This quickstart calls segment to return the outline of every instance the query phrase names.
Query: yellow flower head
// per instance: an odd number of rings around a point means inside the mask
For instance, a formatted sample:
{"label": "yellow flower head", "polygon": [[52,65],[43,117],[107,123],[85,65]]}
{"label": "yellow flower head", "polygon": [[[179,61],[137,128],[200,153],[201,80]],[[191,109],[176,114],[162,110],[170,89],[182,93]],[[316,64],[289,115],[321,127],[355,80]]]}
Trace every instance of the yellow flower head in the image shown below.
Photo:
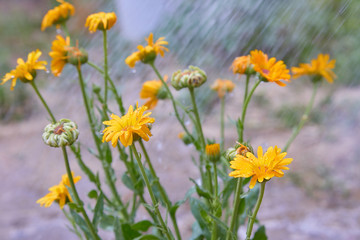
{"label": "yellow flower head", "polygon": [[[56,201],[59,205],[62,210],[64,206],[67,202],[71,202],[73,201],[67,187],[70,187],[70,182],[67,174],[66,174],[62,176],[62,180],[59,184],[49,188],[49,193],[42,198],[38,199],[36,203],[39,203],[41,207],[42,206],[46,207],[46,208],[51,206],[54,201]],[[82,178],[80,176],[74,177],[74,173],[72,171],[72,176],[75,184],[77,182]]]}
{"label": "yellow flower head", "polygon": [[57,39],[52,42],[52,48],[51,46],[52,51],[48,54],[50,55],[52,59],[51,64],[51,70],[55,77],[56,76],[60,76],[61,73],[63,68],[68,61],[68,52],[71,48],[70,43],[70,38],[68,37],[67,36],[65,40],[61,35],[57,35],[56,38]]}
{"label": "yellow flower head", "polygon": [[265,154],[263,154],[263,150],[261,146],[259,146],[257,152],[257,158],[250,152],[246,152],[246,157],[241,155],[236,155],[233,161],[230,161],[230,168],[236,169],[228,175],[235,178],[239,177],[243,177],[247,178],[252,176],[249,188],[252,189],[255,185],[257,181],[261,183],[265,180],[269,180],[273,177],[283,177],[284,173],[281,171],[290,169],[286,165],[290,164],[293,159],[291,158],[283,158],[288,154],[285,152],[281,153],[281,149],[277,148],[277,146],[273,147],[269,147]]}
{"label": "yellow flower head", "polygon": [[36,74],[36,70],[46,70],[45,64],[46,66],[47,62],[45,61],[38,61],[38,60],[42,53],[39,49],[28,54],[28,57],[26,62],[21,58],[17,58],[17,64],[18,64],[16,68],[12,70],[3,77],[1,85],[8,81],[8,80],[12,80],[11,86],[11,90],[13,90],[16,85],[16,80],[18,79],[24,82],[32,81],[35,78]]}
{"label": "yellow flower head", "polygon": [[226,92],[232,92],[235,86],[235,85],[231,80],[221,79],[217,79],[213,85],[211,87],[212,90],[217,91],[219,98],[223,98],[225,96]]}
{"label": "yellow flower head", "polygon": [[205,152],[207,156],[216,156],[220,154],[220,144],[216,143],[214,144],[207,144],[205,148]]}
{"label": "yellow flower head", "polygon": [[152,113],[150,111],[144,115],[142,114],[147,110],[147,106],[142,106],[133,110],[133,106],[131,104],[127,112],[124,116],[120,117],[114,114],[110,115],[112,119],[108,121],[104,121],[103,124],[110,125],[103,130],[104,136],[103,134],[102,142],[106,141],[107,142],[111,141],[113,147],[116,147],[118,140],[126,147],[132,145],[134,137],[134,134],[136,134],[140,137],[146,141],[149,141],[149,136],[153,136],[152,135],[149,128],[147,124],[150,123],[154,123],[155,119],[148,116]]}
{"label": "yellow flower head", "polygon": [[280,86],[286,86],[286,84],[280,81],[283,80],[289,82],[290,80],[290,76],[289,71],[283,61],[276,61],[276,58],[272,58],[268,59],[268,56],[261,51],[257,50],[255,50],[250,52],[251,57],[250,58],[251,63],[254,65],[254,70],[259,73],[262,77],[266,79],[267,80],[265,81],[274,82]]}
{"label": "yellow flower head", "polygon": [[232,64],[230,68],[231,69],[232,69],[234,74],[244,74],[251,68],[250,55],[246,55],[248,56],[243,56],[235,58],[235,59]]}
{"label": "yellow flower head", "polygon": [[163,39],[165,39],[164,37],[160,37],[154,44],[153,39],[153,33],[150,33],[149,37],[144,39],[147,41],[148,45],[146,46],[138,45],[138,51],[133,53],[125,59],[125,63],[131,68],[135,67],[136,62],[141,61],[144,63],[151,63],[155,60],[157,55],[160,54],[163,58],[164,56],[165,51],[169,51],[169,49],[162,45],[168,45],[168,42]]}
{"label": "yellow flower head", "polygon": [[97,30],[108,30],[112,28],[116,22],[117,18],[116,14],[114,12],[108,13],[102,12],[98,12],[100,13],[95,13],[88,16],[86,20],[85,27],[88,27],[90,32],[91,33],[97,32],[95,31]]}
{"label": "yellow flower head", "polygon": [[71,16],[69,15],[74,15],[75,11],[75,9],[73,5],[69,3],[62,0],[57,0],[60,4],[53,9],[49,10],[44,17],[42,21],[41,28],[42,32],[43,31],[48,27],[54,25],[58,28],[60,24],[66,21]]}
{"label": "yellow flower head", "polygon": [[311,60],[311,64],[306,63],[302,63],[297,67],[292,67],[292,71],[294,79],[295,78],[297,78],[303,75],[312,75],[324,77],[329,83],[332,83],[334,78],[336,78],[336,76],[332,70],[335,66],[336,61],[335,59],[331,60],[329,54],[319,54],[317,58],[318,59],[315,59]]}
{"label": "yellow flower head", "polygon": [[[146,81],[143,85],[140,93],[140,97],[141,99],[145,99],[149,98],[149,100],[143,105],[147,107],[149,108],[147,109],[152,109],[156,106],[159,99],[164,99],[167,97],[167,93],[165,89],[163,87],[162,81],[160,80],[152,80],[150,81]],[[168,78],[167,74],[164,77],[164,81],[166,82]]]}

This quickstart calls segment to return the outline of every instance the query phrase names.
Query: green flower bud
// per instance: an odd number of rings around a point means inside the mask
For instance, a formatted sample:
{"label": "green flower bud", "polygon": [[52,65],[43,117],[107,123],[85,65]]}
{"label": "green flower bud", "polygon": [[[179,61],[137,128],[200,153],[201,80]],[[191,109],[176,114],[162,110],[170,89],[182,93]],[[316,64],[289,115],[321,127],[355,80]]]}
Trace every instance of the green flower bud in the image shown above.
{"label": "green flower bud", "polygon": [[206,82],[207,78],[206,74],[204,71],[197,67],[193,66],[189,66],[189,69],[187,69],[182,72],[179,70],[173,73],[171,81],[172,86],[177,90],[179,90],[186,87],[193,88],[201,86],[202,84]]}
{"label": "green flower bud", "polygon": [[165,87],[162,85],[158,91],[157,95],[156,96],[157,99],[167,99],[168,97],[168,93]]}
{"label": "green flower bud", "polygon": [[230,161],[231,161],[235,158],[236,154],[236,149],[234,148],[228,148],[225,153],[224,155],[227,160]]}
{"label": "green flower bud", "polygon": [[68,119],[61,119],[61,120],[53,124],[49,124],[45,127],[44,132],[42,136],[44,143],[52,147],[59,147],[71,145],[77,140],[79,133],[78,129],[77,124],[73,122]]}
{"label": "green flower bud", "polygon": [[68,62],[73,65],[78,66],[87,63],[88,59],[88,53],[82,48],[80,49],[76,47],[72,47],[68,52]]}

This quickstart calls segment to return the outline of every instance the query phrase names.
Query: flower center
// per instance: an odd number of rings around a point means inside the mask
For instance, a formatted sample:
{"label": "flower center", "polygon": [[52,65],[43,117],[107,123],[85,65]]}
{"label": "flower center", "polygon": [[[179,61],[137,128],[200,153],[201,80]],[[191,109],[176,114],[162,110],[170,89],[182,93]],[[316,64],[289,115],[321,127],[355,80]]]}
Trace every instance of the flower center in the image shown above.
{"label": "flower center", "polygon": [[267,69],[262,69],[262,72],[265,74],[269,74],[271,72]]}
{"label": "flower center", "polygon": [[60,135],[64,132],[66,131],[63,129],[63,125],[62,124],[60,125],[54,129],[54,134]]}

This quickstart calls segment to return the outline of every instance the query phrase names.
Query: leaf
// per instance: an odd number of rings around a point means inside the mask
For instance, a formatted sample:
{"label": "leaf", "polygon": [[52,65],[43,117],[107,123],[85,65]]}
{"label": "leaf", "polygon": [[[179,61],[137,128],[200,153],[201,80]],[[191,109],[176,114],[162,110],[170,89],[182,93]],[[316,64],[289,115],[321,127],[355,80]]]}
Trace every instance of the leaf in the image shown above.
{"label": "leaf", "polygon": [[170,213],[171,216],[175,216],[177,210],[180,206],[181,205],[186,202],[187,199],[196,191],[194,186],[190,188],[185,195],[184,199],[181,200],[174,203],[170,209],[169,213]]}
{"label": "leaf", "polygon": [[237,182],[237,179],[233,178],[232,179],[226,182],[223,191],[221,192],[222,198],[222,206],[225,207],[227,206],[228,202],[228,200],[233,192],[235,191]]}
{"label": "leaf", "polygon": [[103,193],[100,193],[100,195],[97,200],[97,202],[94,209],[94,214],[92,223],[96,228],[99,223],[99,222],[103,215],[104,205],[104,198]]}
{"label": "leaf", "polygon": [[130,224],[129,224],[125,223],[127,224],[122,224],[121,227],[122,234],[124,238],[124,240],[133,240],[138,237],[142,235],[141,234],[133,229],[131,228]]}
{"label": "leaf", "polygon": [[203,189],[198,185],[194,179],[190,178],[190,182],[191,180],[195,185],[196,191],[200,197],[203,197],[210,200],[211,199],[212,199],[211,195],[208,191]]}
{"label": "leaf", "polygon": [[208,226],[208,223],[206,218],[208,217],[207,212],[209,212],[209,211],[208,207],[200,200],[195,198],[190,197],[190,205],[191,211],[194,217],[197,221],[199,225],[202,230],[202,235],[206,236],[206,238],[210,238],[210,234]]}
{"label": "leaf", "polygon": [[96,179],[95,175],[91,170],[83,161],[81,156],[80,147],[79,145],[77,149],[76,148],[72,146],[71,149],[75,155],[76,158],[79,165],[82,170],[87,176],[90,181],[94,183],[96,183]]}
{"label": "leaf", "polygon": [[261,228],[260,226],[254,235],[254,238],[251,240],[265,240],[269,239],[267,238],[265,226],[261,226]]}
{"label": "leaf", "polygon": [[198,222],[197,221],[193,223],[192,228],[192,234],[190,240],[202,240],[204,237],[203,232]]}
{"label": "leaf", "polygon": [[74,210],[70,208],[70,212],[75,222],[80,228],[83,232],[87,239],[92,239],[92,236],[84,219],[77,213]]}
{"label": "leaf", "polygon": [[118,217],[117,216],[114,222],[114,228],[115,240],[123,240],[123,238],[121,230],[121,225]]}
{"label": "leaf", "polygon": [[98,198],[98,194],[96,190],[92,190],[88,193],[88,197],[91,199],[97,199]]}
{"label": "leaf", "polygon": [[138,237],[133,240],[160,240],[160,238],[154,235],[144,235],[139,237]]}
{"label": "leaf", "polygon": [[108,145],[105,146],[108,146],[104,148],[106,148],[105,151],[105,160],[109,165],[110,166],[112,162],[112,156],[110,148],[109,149]]}
{"label": "leaf", "polygon": [[209,214],[212,219],[216,222],[220,229],[220,233],[218,235],[222,236],[226,236],[228,229],[228,227],[226,223],[225,223],[219,218],[211,214]]}
{"label": "leaf", "polygon": [[136,190],[133,183],[131,179],[126,172],[122,175],[122,181],[126,187],[133,191],[137,191]]}
{"label": "leaf", "polygon": [[147,220],[143,220],[143,221],[138,222],[134,224],[130,227],[133,227],[131,228],[138,231],[145,232],[153,225],[152,222],[151,222]]}
{"label": "leaf", "polygon": [[111,230],[109,231],[113,230],[114,227],[115,217],[111,215],[103,215],[103,216],[100,220],[100,227],[105,230]]}

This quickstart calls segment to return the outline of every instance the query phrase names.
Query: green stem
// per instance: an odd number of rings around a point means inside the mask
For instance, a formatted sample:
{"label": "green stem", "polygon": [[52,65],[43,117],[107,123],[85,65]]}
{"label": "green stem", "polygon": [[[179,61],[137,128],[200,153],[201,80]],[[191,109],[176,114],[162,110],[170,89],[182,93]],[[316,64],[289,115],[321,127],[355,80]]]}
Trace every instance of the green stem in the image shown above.
{"label": "green stem", "polygon": [[29,82],[34,89],[36,93],[46,109],[51,118],[53,123],[57,122],[56,121],[55,117],[54,116],[51,111],[46,102],[40,93],[34,81]]}
{"label": "green stem", "polygon": [[247,75],[246,76],[245,90],[244,95],[244,101],[243,102],[245,103],[248,93],[249,83],[251,75],[249,74]]}
{"label": "green stem", "polygon": [[243,136],[244,130],[245,118],[248,105],[254,92],[257,87],[261,82],[260,78],[255,84],[246,98],[244,102],[242,113],[241,120],[240,132],[239,141],[241,144],[243,141]]}
{"label": "green stem", "polygon": [[104,108],[106,109],[107,104],[108,86],[108,64],[107,41],[107,30],[103,30],[103,39],[104,57],[104,78],[105,82],[104,99]]}
{"label": "green stem", "polygon": [[67,173],[72,191],[75,199],[74,199],[77,206],[80,210],[89,229],[93,238],[97,240],[100,240],[100,238],[97,233],[86,212],[83,206],[83,203],[80,198],[77,192],[73,179],[71,171],[67,153],[66,151],[66,147],[64,146],[62,146],[63,155]]}
{"label": "green stem", "polygon": [[71,37],[70,36],[66,23],[65,22],[62,24],[61,25],[63,29],[63,31],[67,37]]}
{"label": "green stem", "polygon": [[194,89],[195,88],[189,87],[189,90],[193,107],[195,118],[197,121],[198,129],[198,133],[200,137],[201,145],[202,143],[202,148],[204,151],[206,145],[205,140],[202,129],[201,121],[200,119],[198,110],[195,98]]}
{"label": "green stem", "polygon": [[221,141],[220,139],[221,152],[225,151],[224,150],[225,138],[224,129],[225,125],[224,127],[225,110],[225,96],[220,98],[221,107],[220,120],[220,129]]}
{"label": "green stem", "polygon": [[[149,156],[145,147],[142,140],[140,139],[139,141],[140,145],[145,157],[145,159],[149,167],[150,171],[152,175],[155,179],[155,183],[156,183],[161,195],[162,199],[165,201],[167,210],[170,213],[171,203],[164,189],[160,183],[157,175],[150,160]],[[172,220],[176,235],[178,240],[181,240],[180,230],[179,230],[177,222],[175,215],[174,216],[170,215]]]}
{"label": "green stem", "polygon": [[175,114],[176,117],[180,123],[187,135],[191,137],[193,141],[194,140],[192,137],[192,136],[185,125],[184,121],[181,118],[179,114],[176,106],[176,102],[174,97],[171,92],[168,86],[159,72],[155,66],[154,63],[150,64],[150,65],[156,74],[162,82],[168,94],[169,95],[173,105],[173,107]]}
{"label": "green stem", "polygon": [[255,206],[253,214],[248,218],[250,219],[248,224],[246,236],[246,240],[250,240],[251,235],[254,223],[258,212],[262,201],[265,189],[265,185],[266,183],[267,182],[263,181],[260,186],[260,192]]}
{"label": "green stem", "polygon": [[142,163],[139,155],[134,144],[134,142],[131,146],[131,148],[134,154],[136,159],[142,175],[144,179],[146,185],[153,204],[153,207],[163,230],[168,240],[173,239],[169,229],[166,225],[163,219],[159,210],[159,204],[152,190],[150,182],[146,174],[145,169]]}
{"label": "green stem", "polygon": [[104,74],[104,72],[100,67],[93,63],[89,61],[88,60],[87,64],[99,72],[99,73]]}
{"label": "green stem", "polygon": [[287,142],[283,150],[283,152],[286,152],[290,146],[291,144],[295,139],[306,122],[308,120],[310,112],[313,106],[315,98],[319,84],[319,82],[315,82],[313,85],[313,90],[311,98],[300,121],[298,125],[293,131],[292,135],[291,136]]}
{"label": "green stem", "polygon": [[242,193],[242,188],[243,178],[238,178],[235,194],[234,207],[234,208],[231,219],[230,226],[227,233],[226,240],[229,240],[232,234],[236,234],[234,230],[236,220],[238,216],[239,205],[240,203],[241,198],[240,197]]}
{"label": "green stem", "polygon": [[[218,185],[217,170],[217,166],[215,161],[213,162],[214,174],[214,201],[217,205],[218,199],[217,201],[218,195]],[[213,240],[217,240],[217,224],[215,220],[213,220],[212,233],[211,239]],[[214,215],[216,215],[216,210],[218,209],[214,209]]]}

